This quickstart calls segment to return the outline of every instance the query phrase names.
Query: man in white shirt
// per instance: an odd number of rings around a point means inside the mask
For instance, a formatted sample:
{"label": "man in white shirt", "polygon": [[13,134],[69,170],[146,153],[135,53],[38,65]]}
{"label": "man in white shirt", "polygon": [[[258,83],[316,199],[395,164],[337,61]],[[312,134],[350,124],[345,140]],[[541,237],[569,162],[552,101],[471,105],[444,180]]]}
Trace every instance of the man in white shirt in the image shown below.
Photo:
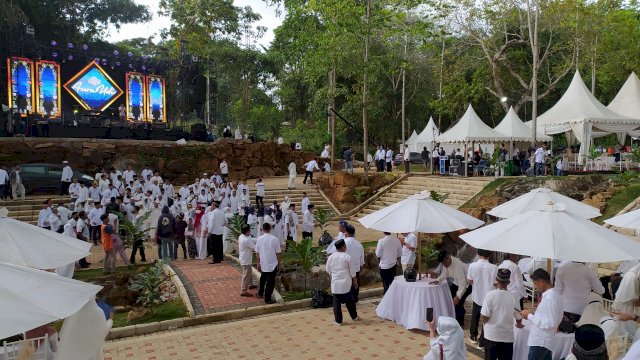
{"label": "man in white shirt", "polygon": [[505,253],[503,262],[498,266],[498,269],[508,269],[511,275],[507,289],[514,297],[519,304],[520,304],[520,308],[523,308],[523,302],[527,295],[524,285],[523,280],[523,276],[520,268],[517,264],[519,256],[515,254],[511,254]]}
{"label": "man in white shirt", "polygon": [[314,204],[309,204],[307,211],[303,212],[302,227],[302,238],[304,239],[309,238],[313,239],[314,217]]}
{"label": "man in white shirt", "polygon": [[347,247],[344,240],[338,240],[335,245],[337,252],[333,253],[327,260],[325,268],[326,272],[331,276],[331,291],[334,298],[333,307],[335,323],[338,326],[342,325],[343,319],[341,304],[345,304],[352,320],[357,320],[358,318],[355,302],[351,291],[352,285],[358,287],[356,276],[356,270],[353,265],[351,258],[346,252]]}
{"label": "man in white shirt", "polygon": [[91,230],[91,234],[93,239],[94,245],[97,245],[100,237],[100,228],[102,224],[102,220],[99,218],[104,214],[104,210],[100,202],[95,203],[95,208],[89,211],[88,218],[90,222]]}
{"label": "man in white shirt", "polygon": [[310,184],[313,184],[313,174],[314,170],[320,170],[320,169],[316,160],[314,159],[311,160],[305,164],[305,176],[303,180],[303,184],[307,184],[306,183],[308,177],[310,180]]}
{"label": "man in white shirt", "polygon": [[107,174],[102,174],[99,183],[100,192],[102,193],[103,192],[107,189],[110,183],[110,182],[107,177]]}
{"label": "man in white shirt", "polygon": [[78,182],[76,178],[73,178],[68,190],[71,201],[71,203],[75,203],[78,197],[78,193],[80,188],[80,184]]}
{"label": "man in white shirt", "polygon": [[536,176],[543,175],[545,163],[546,145],[542,145],[536,149],[535,154],[534,176]]}
{"label": "man in white shirt", "polygon": [[438,255],[438,261],[442,266],[442,270],[440,274],[436,279],[440,282],[447,281],[450,288],[456,313],[456,319],[462,328],[464,325],[464,316],[465,312],[464,305],[466,298],[471,294],[472,286],[469,286],[467,279],[467,273],[468,265],[466,264],[456,257],[449,255],[447,251],[441,251]]}
{"label": "man in white shirt", "polygon": [[[91,242],[90,235],[90,226],[88,223],[87,216],[84,210],[77,213],[77,217],[72,216],[76,223],[76,237],[80,240],[87,242]],[[89,267],[92,263],[87,262],[86,258],[79,259],[79,264],[81,268],[85,268]]]}
{"label": "man in white shirt", "polygon": [[[283,222],[284,224],[284,232],[285,230],[284,238],[288,241],[292,241],[297,242],[297,233],[298,219],[298,215],[295,210],[295,204],[291,204],[288,209],[284,216]],[[274,207],[273,212],[275,218],[275,213],[278,206],[274,204],[272,207]],[[288,249],[289,246],[287,242],[284,249]]]}
{"label": "man in white shirt", "polygon": [[386,170],[387,172],[391,172],[392,171],[393,155],[394,155],[393,151],[389,145],[385,153]]}
{"label": "man in white shirt", "polygon": [[100,187],[99,186],[97,181],[94,181],[94,182],[90,188],[88,188],[89,196],[91,200],[95,203],[99,203],[101,199],[101,194],[102,192]]}
{"label": "man in white shirt", "polygon": [[413,268],[415,263],[416,257],[415,252],[417,248],[417,236],[413,233],[403,233],[399,240],[402,245],[402,249],[401,264],[403,273],[408,268]]}
{"label": "man in white shirt", "polygon": [[51,208],[51,201],[52,200],[48,199],[43,202],[43,208],[39,211],[37,226],[47,229],[51,229],[51,227],[49,221],[49,216],[50,216],[52,212],[50,206]]}
{"label": "man in white shirt", "polygon": [[405,169],[405,173],[410,173],[410,151],[408,147],[408,145],[404,145],[404,150],[403,157]]}
{"label": "man in white shirt", "polygon": [[229,171],[228,166],[226,162],[226,159],[223,159],[220,164],[219,167],[220,167],[221,177],[224,182],[226,182],[229,174]]}
{"label": "man in white shirt", "polygon": [[58,211],[56,208],[52,208],[50,213],[48,217],[48,223],[51,230],[58,233],[61,233],[63,229],[62,228],[62,222],[58,213]]}
{"label": "man in white shirt", "polygon": [[531,278],[536,288],[542,295],[541,300],[534,314],[531,310],[522,310],[520,314],[532,324],[527,344],[529,347],[528,360],[553,360],[552,347],[556,340],[557,330],[563,318],[563,301],[562,297],[553,287],[550,280],[550,276],[548,272],[542,269],[537,269],[531,274]]}
{"label": "man in white shirt", "polygon": [[22,200],[25,200],[25,189],[22,180],[20,166],[16,165],[9,175],[9,182],[11,186],[11,192],[13,200],[17,200],[17,196],[21,196]]}
{"label": "man in white shirt", "polygon": [[255,249],[257,256],[257,268],[261,273],[259,288],[258,292],[256,296],[260,298],[264,298],[266,304],[272,304],[277,302],[272,297],[280,258],[281,248],[279,239],[271,234],[271,224],[265,222],[262,227],[263,235],[257,238]]}
{"label": "man in white shirt", "polygon": [[86,187],[84,183],[79,183],[78,191],[77,194],[77,198],[75,202],[75,207],[77,208],[80,204],[84,204],[89,198],[89,188]]}
{"label": "man in white shirt", "polygon": [[122,174],[126,184],[130,184],[133,180],[134,182],[134,177],[136,174],[134,170],[133,172],[131,165],[128,165],[126,170]]}
{"label": "man in white shirt", "polygon": [[256,206],[258,207],[262,205],[263,207],[264,205],[264,201],[263,201],[265,194],[265,185],[261,178],[259,178],[255,185],[256,189],[256,193],[255,197],[256,201]]}
{"label": "man in white shirt", "polygon": [[223,212],[218,207],[218,203],[214,202],[212,204],[213,211],[208,214],[207,228],[208,238],[208,253],[210,253],[212,257],[210,264],[222,263],[224,257],[223,250],[223,239],[222,239],[224,228],[227,222]]}
{"label": "man in white shirt", "polygon": [[63,161],[63,166],[61,178],[61,189],[60,194],[61,196],[70,194],[69,193],[69,187],[71,183],[73,176],[73,172],[67,160]]}
{"label": "man in white shirt", "polygon": [[338,240],[347,238],[346,237],[346,227],[349,223],[345,220],[340,219],[338,223],[338,233],[331,243],[328,245],[325,251],[329,255],[335,252],[336,252],[335,244]]}
{"label": "man in white shirt", "polygon": [[383,283],[383,294],[385,294],[395,278],[397,271],[397,261],[402,255],[402,245],[399,239],[392,237],[390,233],[384,232],[384,237],[378,240],[378,241],[375,253],[379,260],[380,275]]}
{"label": "man in white shirt", "polygon": [[467,281],[472,287],[472,298],[473,302],[470,329],[470,339],[472,343],[478,343],[481,348],[483,345],[482,336],[478,340],[478,328],[481,312],[481,307],[484,301],[485,294],[494,289],[493,284],[495,280],[497,271],[497,266],[489,262],[490,251],[482,249],[477,250],[479,258],[477,261],[469,265],[467,275]]}
{"label": "man in white shirt", "polygon": [[513,344],[515,340],[513,327],[514,317],[516,321],[516,327],[522,328],[521,319],[520,314],[514,310],[519,308],[516,300],[513,296],[507,289],[512,273],[507,269],[498,269],[496,277],[496,289],[490,291],[486,294],[482,305],[481,316],[483,327],[485,354],[485,359],[492,360],[512,359],[513,355]]}
{"label": "man in white shirt", "polygon": [[307,211],[310,204],[310,200],[307,196],[307,192],[303,192],[303,196],[301,202],[301,210],[303,213]]}
{"label": "man in white shirt", "polygon": [[352,285],[351,290],[356,304],[359,300],[359,272],[363,269],[365,257],[364,254],[364,249],[360,242],[355,239],[355,228],[350,224],[345,226],[346,235],[345,242],[347,247],[346,252],[351,257],[351,261],[353,266],[356,271],[356,282]]}
{"label": "man in white shirt", "polygon": [[251,297],[254,295],[249,292],[253,285],[252,267],[253,253],[256,246],[256,241],[251,236],[251,227],[247,224],[243,224],[241,228],[242,234],[238,237],[239,259],[242,270],[241,292],[240,296],[247,297]]}
{"label": "man in white shirt", "polygon": [[595,270],[583,263],[573,262],[568,262],[561,266],[557,271],[555,279],[555,289],[563,298],[563,307],[564,315],[574,323],[578,321],[588,302],[587,298],[592,291],[597,294],[602,295],[605,289],[599,279]]}
{"label": "man in white shirt", "polygon": [[68,222],[71,217],[72,211],[66,208],[64,203],[65,202],[61,201],[58,204],[57,209],[63,226]]}
{"label": "man in white shirt", "polygon": [[288,188],[290,190],[295,189],[295,180],[297,176],[297,167],[295,161],[295,159],[291,159],[291,161],[288,166],[289,177]]}

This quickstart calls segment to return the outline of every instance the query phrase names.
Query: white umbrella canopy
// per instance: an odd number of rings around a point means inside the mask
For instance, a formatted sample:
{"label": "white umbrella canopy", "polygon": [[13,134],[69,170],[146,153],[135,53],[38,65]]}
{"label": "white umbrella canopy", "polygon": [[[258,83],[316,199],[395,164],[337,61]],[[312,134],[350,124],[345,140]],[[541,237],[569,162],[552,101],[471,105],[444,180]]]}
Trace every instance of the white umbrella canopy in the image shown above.
{"label": "white umbrella canopy", "polygon": [[545,210],[536,210],[517,215],[473,231],[460,236],[464,241],[476,248],[558,260],[585,262],[609,262],[631,260],[640,258],[640,243],[629,238],[565,211],[562,204],[548,206]]}
{"label": "white umbrella canopy", "polygon": [[639,209],[605,220],[604,223],[621,228],[636,229],[640,229],[640,209]]}
{"label": "white umbrella canopy", "polygon": [[39,269],[51,269],[68,265],[90,254],[91,244],[80,240],[7,217],[8,211],[3,207],[0,211],[0,262],[4,262]]}
{"label": "white umbrella canopy", "polygon": [[393,233],[406,233],[410,232],[433,233],[443,233],[466,229],[474,229],[484,224],[484,222],[463,212],[459,211],[432,199],[428,191],[423,191],[397,203],[367,215],[357,220],[365,227],[381,231]]}
{"label": "white umbrella canopy", "polygon": [[589,219],[601,216],[600,211],[596,208],[573,199],[564,195],[554,192],[547,188],[538,188],[498,206],[487,212],[490,215],[500,218],[509,218],[533,210],[541,210],[547,208],[549,202],[558,204],[562,203],[565,207],[565,211],[584,219]]}
{"label": "white umbrella canopy", "polygon": [[93,301],[96,295],[103,287],[70,279],[48,272],[0,262],[0,310],[0,338],[4,338],[24,332],[53,321],[65,318],[76,313],[89,301]]}

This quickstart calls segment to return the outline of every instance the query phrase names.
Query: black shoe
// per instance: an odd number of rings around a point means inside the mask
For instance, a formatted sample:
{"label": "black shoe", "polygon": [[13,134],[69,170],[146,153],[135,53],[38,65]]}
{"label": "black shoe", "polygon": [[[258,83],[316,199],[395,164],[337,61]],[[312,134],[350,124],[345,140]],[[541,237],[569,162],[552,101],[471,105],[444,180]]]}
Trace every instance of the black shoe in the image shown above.
{"label": "black shoe", "polygon": [[265,301],[265,304],[276,304],[277,302],[276,300],[272,299],[269,301]]}

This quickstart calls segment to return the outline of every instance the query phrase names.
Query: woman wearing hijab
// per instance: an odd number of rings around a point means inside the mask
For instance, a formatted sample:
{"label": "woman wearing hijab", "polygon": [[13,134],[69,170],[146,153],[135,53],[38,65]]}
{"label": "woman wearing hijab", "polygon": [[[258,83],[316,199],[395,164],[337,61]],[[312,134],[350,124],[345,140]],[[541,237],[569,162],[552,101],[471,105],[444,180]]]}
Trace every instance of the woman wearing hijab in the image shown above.
{"label": "woman wearing hijab", "polygon": [[566,360],[609,360],[606,344],[604,331],[599,326],[591,324],[587,324],[579,327],[575,333],[575,340],[573,344],[572,353],[564,359]]}
{"label": "woman wearing hijab", "polygon": [[194,231],[196,242],[197,252],[198,254],[197,259],[205,259],[207,255],[207,244],[206,237],[204,234],[205,227],[202,220],[204,213],[203,209],[201,204],[198,204],[195,213],[194,227]]}
{"label": "woman wearing hijab", "polygon": [[466,350],[463,331],[456,319],[449,317],[442,316],[438,318],[437,332],[433,321],[428,323],[430,331],[430,351],[424,356],[423,360],[463,360],[467,359]]}
{"label": "woman wearing hijab", "polygon": [[591,292],[587,299],[588,303],[583,312],[579,321],[574,325],[579,326],[590,324],[599,326],[604,332],[605,338],[609,338],[619,336],[618,325],[616,320],[604,309],[602,296]]}

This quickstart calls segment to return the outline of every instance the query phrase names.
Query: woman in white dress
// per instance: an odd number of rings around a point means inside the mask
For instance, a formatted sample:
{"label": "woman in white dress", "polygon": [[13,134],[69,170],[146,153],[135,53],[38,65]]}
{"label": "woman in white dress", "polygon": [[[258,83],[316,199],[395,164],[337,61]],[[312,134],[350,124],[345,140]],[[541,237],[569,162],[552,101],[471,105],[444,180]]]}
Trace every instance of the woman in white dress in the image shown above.
{"label": "woman in white dress", "polygon": [[440,316],[438,319],[437,332],[433,322],[428,323],[430,330],[430,351],[424,356],[423,360],[466,360],[466,349],[463,331],[456,319],[450,317]]}

